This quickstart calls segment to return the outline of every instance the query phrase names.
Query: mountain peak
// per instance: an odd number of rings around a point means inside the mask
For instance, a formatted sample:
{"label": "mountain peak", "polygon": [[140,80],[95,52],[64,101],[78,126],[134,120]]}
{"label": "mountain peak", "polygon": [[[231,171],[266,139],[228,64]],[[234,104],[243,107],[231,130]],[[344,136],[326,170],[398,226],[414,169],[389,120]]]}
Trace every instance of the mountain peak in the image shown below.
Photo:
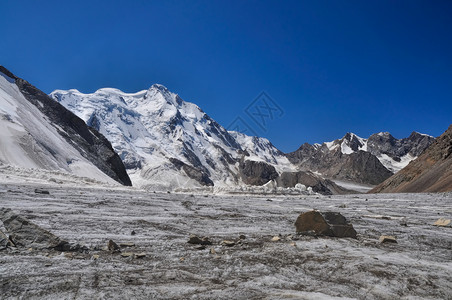
{"label": "mountain peak", "polygon": [[158,89],[164,91],[169,91],[164,85],[156,83],[157,84],[153,84],[149,89]]}

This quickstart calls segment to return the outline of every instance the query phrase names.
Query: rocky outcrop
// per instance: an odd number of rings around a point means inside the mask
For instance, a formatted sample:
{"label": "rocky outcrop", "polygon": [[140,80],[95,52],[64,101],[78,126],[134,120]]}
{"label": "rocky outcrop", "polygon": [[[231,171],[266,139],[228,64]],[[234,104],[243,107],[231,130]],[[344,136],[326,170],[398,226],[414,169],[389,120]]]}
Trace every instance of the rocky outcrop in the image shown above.
{"label": "rocky outcrop", "polygon": [[326,177],[334,179],[341,179],[368,184],[375,185],[380,183],[391,176],[393,173],[383,166],[383,165],[373,154],[360,150],[347,154],[342,153],[339,148],[331,150],[325,145],[318,145],[314,146],[307,144],[303,144],[297,151],[287,154],[287,156],[291,162],[299,166],[300,170],[318,172]]}
{"label": "rocky outcrop", "polygon": [[214,186],[214,184],[212,180],[211,180],[206,172],[185,163],[175,158],[169,158],[170,162],[179,170],[183,169],[187,176],[195,180],[199,183],[204,186]]}
{"label": "rocky outcrop", "polygon": [[429,146],[434,142],[435,138],[431,136],[414,132],[407,138],[399,139],[394,138],[390,133],[386,132],[382,133],[374,134],[369,137],[367,144],[367,150],[372,154],[376,156],[384,154],[388,156],[396,161],[400,161],[403,156],[409,154],[413,157],[417,157]]}
{"label": "rocky outcrop", "polygon": [[358,151],[348,155],[344,154],[339,155],[338,159],[339,163],[337,165],[326,171],[326,173],[334,178],[342,179],[374,185],[378,184],[390,177],[393,173],[383,166],[381,162],[377,158],[377,157],[368,152],[363,151]]}
{"label": "rocky outcrop", "polygon": [[314,192],[319,193],[324,195],[341,194],[348,194],[353,192],[339,186],[332,181],[321,177],[311,172],[305,171],[300,171],[296,172],[283,172],[276,180],[277,186],[287,188],[291,187],[295,187],[298,183],[308,187],[311,187]]}
{"label": "rocky outcrop", "polygon": [[436,139],[436,141],[428,148],[415,160],[399,172],[370,191],[370,193],[393,193],[400,192],[404,193],[417,192],[445,192],[452,191],[452,124],[446,132]]}
{"label": "rocky outcrop", "polygon": [[321,236],[339,237],[342,238],[346,237],[357,238],[357,234],[352,224],[349,223],[344,216],[339,213],[335,212],[321,212],[314,210],[300,214],[295,223],[296,231],[297,233]]}
{"label": "rocky outcrop", "polygon": [[87,126],[84,121],[68,110],[59,103],[55,101],[46,94],[26,81],[15,76],[5,68],[0,65],[0,71],[16,81],[15,83],[24,97],[44,114],[55,127],[60,135],[85,158],[110,177],[124,185],[131,186],[131,181],[119,156],[113,149],[109,141],[95,129]]}
{"label": "rocky outcrop", "polygon": [[242,160],[239,164],[240,175],[244,183],[251,185],[255,185],[258,186],[263,185],[268,182],[278,177],[278,174],[274,166],[271,165],[264,162],[259,161],[246,160]]}
{"label": "rocky outcrop", "polygon": [[70,251],[71,247],[69,243],[61,239],[50,232],[40,227],[21,216],[8,209],[2,208],[4,209],[0,209],[0,218],[9,235],[9,239],[12,244],[17,247],[40,249],[53,249],[61,251]]}

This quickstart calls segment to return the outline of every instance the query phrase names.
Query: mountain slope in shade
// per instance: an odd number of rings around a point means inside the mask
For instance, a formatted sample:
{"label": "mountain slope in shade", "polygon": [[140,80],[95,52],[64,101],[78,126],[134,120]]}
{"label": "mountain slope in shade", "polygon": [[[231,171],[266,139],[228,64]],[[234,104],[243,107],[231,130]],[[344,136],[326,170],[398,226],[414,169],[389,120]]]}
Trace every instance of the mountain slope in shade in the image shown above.
{"label": "mountain slope in shade", "polygon": [[5,68],[0,65],[0,163],[25,168],[33,168],[64,171],[78,175],[112,183],[116,181],[125,185],[131,185],[130,180],[120,159],[106,139],[94,129],[89,127],[79,118],[49,97],[44,93],[24,80],[15,76]]}
{"label": "mountain slope in shade", "polygon": [[244,166],[253,164],[245,161],[274,165],[278,170],[291,169],[293,167],[287,158],[266,139],[247,136],[236,132],[229,132],[194,104],[184,101],[176,94],[172,93],[162,85],[154,84],[149,89],[134,93],[125,93],[117,89],[107,88],[101,89],[91,94],[84,94],[76,90],[57,90],[50,94],[57,101],[76,114],[107,137],[124,162],[134,183],[140,186],[157,189],[168,189],[207,186],[235,186],[247,182],[260,183],[266,179],[266,174],[257,172],[255,176],[263,175],[263,178],[249,178],[243,171]]}
{"label": "mountain slope in shade", "polygon": [[416,159],[399,172],[376,187],[369,193],[386,193],[401,192],[405,193],[414,192],[443,192],[452,191],[452,125],[441,136]]}
{"label": "mountain slope in shade", "polygon": [[405,166],[433,142],[434,138],[430,136],[414,132],[408,138],[400,139],[396,139],[388,133],[380,133],[371,135],[367,140],[352,133],[347,133],[343,138],[321,144],[316,144],[312,145],[305,143],[297,150],[287,154],[288,159],[302,170],[307,170],[321,173],[328,178],[341,179],[368,184],[375,185],[380,183],[391,176]]}

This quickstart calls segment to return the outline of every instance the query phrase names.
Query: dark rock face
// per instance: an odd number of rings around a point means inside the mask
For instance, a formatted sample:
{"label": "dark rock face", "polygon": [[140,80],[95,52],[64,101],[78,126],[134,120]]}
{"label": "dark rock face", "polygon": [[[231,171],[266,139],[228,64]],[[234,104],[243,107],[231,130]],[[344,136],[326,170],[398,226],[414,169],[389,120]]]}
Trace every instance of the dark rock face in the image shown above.
{"label": "dark rock face", "polygon": [[347,155],[341,154],[341,161],[340,168],[338,167],[334,168],[335,177],[338,178],[355,181],[358,177],[361,182],[370,184],[375,185],[380,183],[390,177],[393,173],[383,166],[379,160],[375,156],[368,152],[360,151]]}
{"label": "dark rock face", "polygon": [[26,99],[46,115],[53,124],[57,125],[56,127],[59,133],[63,137],[88,160],[103,172],[121,184],[131,186],[131,181],[119,156],[113,149],[109,141],[95,129],[86,125],[84,121],[68,110],[63,106],[35,87],[26,81],[15,76],[4,67],[0,66],[0,71],[14,79],[17,86]]}
{"label": "dark rock face", "polygon": [[286,188],[291,187],[295,187],[296,183],[300,183],[306,186],[312,187],[313,191],[324,195],[341,194],[348,194],[352,192],[337,185],[332,181],[327,179],[324,179],[316,175],[311,172],[305,171],[299,171],[297,172],[283,172],[276,180],[278,186]]}
{"label": "dark rock face", "polygon": [[385,154],[397,161],[400,161],[400,157],[410,154],[413,156],[418,156],[430,145],[434,142],[435,138],[415,132],[412,132],[408,138],[398,139],[394,138],[391,134],[387,133],[374,134],[369,137],[368,142],[368,151],[375,155]]}
{"label": "dark rock face", "polygon": [[326,145],[321,145],[314,146],[307,144],[303,144],[297,151],[287,154],[288,159],[293,163],[299,166],[300,170],[319,172],[330,178],[350,180],[352,181],[375,185],[380,183],[391,176],[393,173],[383,166],[376,156],[364,151],[359,151],[348,154],[341,153],[340,148],[335,151],[330,151]]}
{"label": "dark rock face", "polygon": [[187,176],[195,180],[204,186],[214,186],[214,185],[213,181],[209,178],[208,174],[202,170],[198,169],[183,162],[175,158],[170,158],[171,163],[179,170],[183,169]]}
{"label": "dark rock face", "polygon": [[258,186],[263,185],[269,181],[275,179],[279,176],[274,166],[272,166],[264,162],[260,162],[248,160],[242,160],[239,165],[240,174],[244,183],[251,185],[255,185]]}
{"label": "dark rock face", "polygon": [[371,193],[389,193],[400,192],[404,193],[423,192],[447,192],[452,191],[452,124],[446,132],[436,139],[436,141],[420,155],[420,156],[399,172],[369,192]]}
{"label": "dark rock face", "polygon": [[357,238],[357,234],[352,224],[348,223],[345,217],[339,213],[335,212],[320,212],[316,210],[300,214],[295,223],[297,233],[306,234],[312,234],[322,236],[327,236],[343,238],[348,237]]}

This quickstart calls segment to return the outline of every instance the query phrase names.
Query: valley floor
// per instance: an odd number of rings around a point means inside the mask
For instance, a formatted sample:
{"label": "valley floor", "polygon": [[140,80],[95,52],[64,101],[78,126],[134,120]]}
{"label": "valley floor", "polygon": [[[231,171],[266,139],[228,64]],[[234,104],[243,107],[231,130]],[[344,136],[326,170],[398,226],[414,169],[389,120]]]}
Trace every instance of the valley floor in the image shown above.
{"label": "valley floor", "polygon": [[[57,252],[53,250],[7,249],[0,251],[0,298],[93,299],[338,299],[346,298],[367,299],[452,299],[452,228],[431,226],[439,218],[452,216],[452,194],[399,194],[332,196],[240,196],[173,194],[155,194],[130,188],[112,187],[46,185],[0,184],[0,208],[8,208],[69,242],[86,245],[90,251],[86,253]],[[354,225],[359,239],[316,238],[296,235],[294,223],[299,213],[314,209],[340,212]],[[122,252],[145,253],[145,257],[122,257],[120,253],[112,253],[103,249],[110,239],[118,243],[133,242],[135,246],[122,248]],[[208,237],[213,244],[204,248],[187,243],[190,234]],[[397,236],[398,244],[378,244],[378,238],[383,234]],[[34,193],[38,186],[50,191],[48,195]],[[235,241],[233,246],[222,245],[223,240]],[[280,236],[280,241],[272,241],[273,236]],[[400,225],[404,216],[407,226]]]}

